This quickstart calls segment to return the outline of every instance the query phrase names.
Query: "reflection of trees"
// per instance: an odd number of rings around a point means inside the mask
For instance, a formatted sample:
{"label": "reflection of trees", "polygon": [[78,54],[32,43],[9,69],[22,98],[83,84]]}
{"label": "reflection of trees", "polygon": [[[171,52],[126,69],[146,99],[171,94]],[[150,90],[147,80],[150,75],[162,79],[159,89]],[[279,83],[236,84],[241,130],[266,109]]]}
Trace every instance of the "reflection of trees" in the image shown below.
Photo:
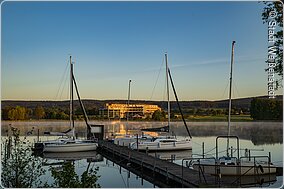
{"label": "reflection of trees", "polygon": [[89,165],[87,169],[81,176],[81,181],[76,173],[74,163],[70,161],[66,161],[62,166],[62,167],[61,171],[53,167],[51,169],[52,176],[54,179],[54,185],[51,187],[76,188],[97,188],[101,186],[97,183],[99,176],[96,175],[98,170],[98,167],[94,169],[91,168],[89,171]]}
{"label": "reflection of trees", "polygon": [[251,132],[250,133],[250,139],[254,145],[270,144],[281,143],[283,142],[283,133],[282,129],[266,130],[259,129],[253,128]]}
{"label": "reflection of trees", "polygon": [[4,145],[4,149],[1,150],[2,158],[1,162],[2,166],[1,179],[2,185],[5,187],[22,188],[41,187],[42,183],[39,178],[40,176],[44,174],[44,170],[41,166],[42,160],[41,158],[32,156],[31,153],[31,148],[27,144],[28,140],[19,140],[19,129],[11,128],[13,135],[6,140]]}

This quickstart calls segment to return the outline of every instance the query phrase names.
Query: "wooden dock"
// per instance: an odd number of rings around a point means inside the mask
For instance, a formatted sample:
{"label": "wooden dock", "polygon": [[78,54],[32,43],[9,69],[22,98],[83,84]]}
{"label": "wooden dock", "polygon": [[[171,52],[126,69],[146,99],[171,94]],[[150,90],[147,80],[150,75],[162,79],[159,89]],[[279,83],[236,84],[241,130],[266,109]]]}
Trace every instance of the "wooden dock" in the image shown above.
{"label": "wooden dock", "polygon": [[173,163],[150,156],[145,153],[140,152],[129,149],[125,147],[122,147],[106,141],[100,141],[98,150],[101,154],[105,156],[112,161],[129,170],[139,176],[159,187],[173,187],[177,188],[184,187],[188,188],[197,187],[221,187],[215,183],[217,183],[216,177],[209,175],[203,175],[199,172]]}

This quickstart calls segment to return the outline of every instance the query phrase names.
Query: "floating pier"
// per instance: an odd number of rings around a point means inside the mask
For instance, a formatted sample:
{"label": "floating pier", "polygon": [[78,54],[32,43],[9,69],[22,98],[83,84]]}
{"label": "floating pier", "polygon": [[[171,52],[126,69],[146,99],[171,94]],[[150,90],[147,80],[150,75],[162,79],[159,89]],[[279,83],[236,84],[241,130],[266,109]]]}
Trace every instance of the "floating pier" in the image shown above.
{"label": "floating pier", "polygon": [[103,155],[115,163],[127,169],[154,184],[159,187],[173,187],[177,188],[184,187],[188,188],[197,187],[220,187],[217,177],[212,176],[207,174],[203,174],[198,171],[169,162],[153,157],[141,152],[132,150],[125,147],[122,147],[106,141],[99,141],[99,153]]}

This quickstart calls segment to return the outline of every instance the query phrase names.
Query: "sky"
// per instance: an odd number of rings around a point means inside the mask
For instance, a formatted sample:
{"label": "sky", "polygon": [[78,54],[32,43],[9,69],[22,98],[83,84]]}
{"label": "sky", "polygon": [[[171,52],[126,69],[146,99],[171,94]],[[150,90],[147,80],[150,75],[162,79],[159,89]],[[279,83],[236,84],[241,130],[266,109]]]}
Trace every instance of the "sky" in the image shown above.
{"label": "sky", "polygon": [[[236,40],[233,73],[233,98],[237,98],[267,95],[267,73],[265,72],[268,46],[267,38],[268,26],[262,23],[261,14],[264,4],[257,2],[96,2],[33,2],[7,1],[1,4],[1,100],[61,100],[68,99],[68,62],[70,54],[74,63],[74,71],[80,94],[82,99],[128,99],[128,82],[131,78],[131,99],[142,100],[165,100],[165,65],[164,54],[168,53],[168,60],[177,92],[180,100],[216,100],[228,98],[228,89],[232,41]],[[170,99],[174,99],[172,91]],[[276,94],[282,94],[281,90]]]}

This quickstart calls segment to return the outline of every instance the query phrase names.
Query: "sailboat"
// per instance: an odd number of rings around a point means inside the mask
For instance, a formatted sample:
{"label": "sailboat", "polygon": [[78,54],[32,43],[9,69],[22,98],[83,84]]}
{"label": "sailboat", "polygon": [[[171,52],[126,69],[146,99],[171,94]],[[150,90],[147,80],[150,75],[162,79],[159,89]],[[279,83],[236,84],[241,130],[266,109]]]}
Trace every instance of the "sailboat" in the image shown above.
{"label": "sailboat", "polygon": [[131,80],[129,80],[128,91],[127,110],[128,108],[126,115],[126,131],[125,135],[116,135],[116,136],[113,141],[116,145],[129,147],[132,142],[139,141],[150,141],[154,138],[152,136],[143,134],[143,132],[142,131],[142,135],[136,136],[138,135],[132,135],[128,134],[129,124],[128,125],[129,118],[129,114],[130,94]]}
{"label": "sailboat", "polygon": [[83,111],[85,120],[87,125],[87,127],[89,127],[87,116],[84,107],[80,98],[78,90],[73,71],[73,63],[70,55],[70,125],[71,129],[68,132],[68,133],[72,132],[72,136],[73,137],[62,140],[57,140],[49,142],[47,141],[43,143],[43,152],[76,152],[91,151],[96,150],[98,144],[96,140],[92,139],[84,140],[86,139],[76,139],[75,134],[74,113],[74,98],[73,91],[74,85],[72,84],[75,84],[75,86],[77,94],[81,107]]}
{"label": "sailboat", "polygon": [[[208,174],[223,176],[244,176],[255,175],[276,174],[276,168],[271,162],[271,156],[251,156],[239,157],[240,152],[239,144],[239,140],[237,136],[231,136],[230,125],[231,127],[231,105],[232,83],[232,77],[234,57],[234,51],[235,41],[233,41],[232,44],[231,60],[230,75],[229,99],[228,123],[228,131],[227,136],[218,136],[216,139],[216,156],[214,161],[207,159],[201,159],[193,163],[193,169],[201,171]],[[227,139],[226,150],[226,156],[219,157],[218,150],[218,141],[220,138]],[[235,138],[237,141],[237,157],[233,157],[232,153],[229,155],[230,147],[230,139]],[[269,161],[264,161],[263,158],[267,159]]]}
{"label": "sailboat", "polygon": [[160,128],[154,128],[158,131],[165,131],[170,133],[170,109],[169,88],[169,77],[170,79],[175,96],[181,115],[185,126],[189,136],[189,138],[183,139],[179,139],[175,137],[177,136],[160,136],[152,139],[152,141],[141,141],[131,143],[131,149],[145,151],[167,151],[184,150],[188,150],[192,149],[191,136],[183,116],[176,93],[171,75],[170,70],[168,67],[168,60],[167,53],[165,54],[166,70],[167,94],[168,124],[167,126]]}

